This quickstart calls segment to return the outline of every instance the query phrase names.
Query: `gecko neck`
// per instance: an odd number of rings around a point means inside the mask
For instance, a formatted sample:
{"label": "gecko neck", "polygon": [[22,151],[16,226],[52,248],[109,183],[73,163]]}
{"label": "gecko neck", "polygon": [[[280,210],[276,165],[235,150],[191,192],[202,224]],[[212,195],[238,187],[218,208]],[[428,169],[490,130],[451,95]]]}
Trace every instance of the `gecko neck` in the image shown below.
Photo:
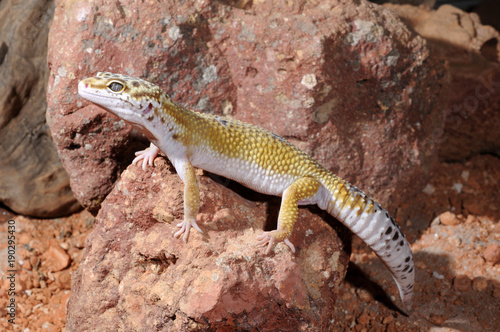
{"label": "gecko neck", "polygon": [[206,119],[200,114],[179,105],[172,101],[167,95],[163,95],[159,106],[154,109],[154,116],[142,121],[143,125],[139,124],[134,124],[141,130],[147,129],[152,135],[148,139],[166,153],[169,158],[181,151],[186,154],[186,147],[193,143],[190,139],[193,135]]}

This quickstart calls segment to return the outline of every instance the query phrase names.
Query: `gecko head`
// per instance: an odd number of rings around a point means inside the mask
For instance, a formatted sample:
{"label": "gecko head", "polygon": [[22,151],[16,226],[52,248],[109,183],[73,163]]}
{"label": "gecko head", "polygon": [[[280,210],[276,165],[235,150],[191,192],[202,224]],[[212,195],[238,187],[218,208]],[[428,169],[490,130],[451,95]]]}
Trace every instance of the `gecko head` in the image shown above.
{"label": "gecko head", "polygon": [[162,101],[165,97],[164,92],[157,86],[151,83],[141,79],[119,74],[115,74],[104,72],[100,72],[94,77],[89,77],[79,82],[78,88],[78,92],[80,96],[114,114],[124,120],[142,129],[148,128],[148,123],[155,119],[161,107]]}

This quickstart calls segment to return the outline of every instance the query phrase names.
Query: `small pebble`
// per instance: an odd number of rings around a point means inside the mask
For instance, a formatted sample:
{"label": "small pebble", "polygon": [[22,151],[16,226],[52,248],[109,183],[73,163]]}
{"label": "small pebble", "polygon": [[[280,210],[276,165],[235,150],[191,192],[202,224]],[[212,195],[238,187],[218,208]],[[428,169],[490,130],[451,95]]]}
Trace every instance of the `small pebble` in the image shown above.
{"label": "small pebble", "polygon": [[488,282],[486,278],[484,277],[475,277],[472,281],[472,285],[473,289],[480,292],[485,290],[488,286]]}
{"label": "small pebble", "polygon": [[56,275],[56,285],[61,289],[71,289],[71,276],[69,272],[67,271],[62,271]]}
{"label": "small pebble", "polygon": [[446,317],[443,315],[430,314],[429,319],[432,323],[438,326],[440,326],[446,321]]}
{"label": "small pebble", "polygon": [[431,184],[427,184],[422,191],[424,193],[428,195],[432,195],[435,191],[435,189]]}
{"label": "small pebble", "polygon": [[454,285],[454,289],[460,292],[465,292],[469,290],[471,285],[471,281],[469,277],[465,275],[459,275],[455,277],[453,285]]}
{"label": "small pebble", "polygon": [[68,254],[60,246],[56,244],[52,244],[42,256],[43,263],[50,271],[54,272],[59,271],[64,269],[68,266],[70,262],[70,258]]}
{"label": "small pebble", "polygon": [[372,298],[372,297],[368,291],[361,289],[360,289],[358,293],[359,298],[364,302],[369,302]]}
{"label": "small pebble", "polygon": [[483,258],[484,256],[485,260],[493,264],[497,264],[500,260],[500,247],[499,245],[495,243],[490,243],[483,253]]}
{"label": "small pebble", "polygon": [[493,294],[492,294],[494,298],[499,299],[500,299],[500,286],[497,285],[497,287],[496,285],[493,291]]}
{"label": "small pebble", "polygon": [[462,192],[463,184],[459,183],[454,183],[452,186],[452,187],[459,195]]}
{"label": "small pebble", "polygon": [[382,322],[384,325],[388,325],[390,323],[394,321],[394,316],[392,315],[388,315],[388,316],[384,318]]}
{"label": "small pebble", "polygon": [[365,312],[364,311],[357,319],[357,323],[360,324],[367,325],[370,321],[370,316]]}
{"label": "small pebble", "polygon": [[440,222],[445,225],[458,225],[460,222],[456,215],[455,214],[448,211],[443,213],[440,216]]}
{"label": "small pebble", "polygon": [[26,270],[30,271],[32,270],[32,266],[29,260],[25,261],[24,261],[22,265],[22,267]]}
{"label": "small pebble", "polygon": [[470,214],[467,216],[466,223],[468,224],[472,223],[476,221],[477,221],[476,217]]}
{"label": "small pebble", "polygon": [[470,174],[471,173],[467,170],[463,170],[461,174],[462,179],[465,179],[463,180],[468,181]]}

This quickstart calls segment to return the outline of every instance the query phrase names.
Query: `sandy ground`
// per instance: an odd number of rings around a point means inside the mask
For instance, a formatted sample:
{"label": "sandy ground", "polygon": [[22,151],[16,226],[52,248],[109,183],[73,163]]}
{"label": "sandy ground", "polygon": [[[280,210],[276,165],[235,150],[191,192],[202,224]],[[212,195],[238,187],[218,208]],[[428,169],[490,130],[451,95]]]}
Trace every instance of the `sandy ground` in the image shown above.
{"label": "sandy ground", "polygon": [[[386,268],[357,237],[353,237],[351,262],[345,282],[331,317],[331,331],[500,331],[500,160],[491,156],[478,156],[464,163],[442,163],[432,171],[431,180],[418,197],[396,211],[396,217],[411,244],[416,264],[416,282],[413,314],[407,316],[399,310],[396,286]],[[0,330],[33,331],[63,331],[65,326],[65,305],[71,290],[71,275],[77,268],[82,256],[86,236],[92,228],[94,217],[84,211],[66,218],[39,220],[14,215],[4,209],[0,209],[0,286],[0,308],[6,308],[9,303],[10,278],[8,248],[9,220],[15,220],[16,253],[15,282],[17,311],[14,325],[10,324],[8,310],[2,310],[0,316]]]}

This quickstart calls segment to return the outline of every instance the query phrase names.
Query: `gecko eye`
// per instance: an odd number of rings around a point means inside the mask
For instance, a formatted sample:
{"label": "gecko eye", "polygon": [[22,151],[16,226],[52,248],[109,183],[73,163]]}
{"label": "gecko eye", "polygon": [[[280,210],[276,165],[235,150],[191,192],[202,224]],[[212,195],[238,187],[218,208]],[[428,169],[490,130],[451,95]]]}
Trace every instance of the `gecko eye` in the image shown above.
{"label": "gecko eye", "polygon": [[124,90],[124,85],[121,84],[121,83],[114,81],[112,82],[110,82],[107,87],[108,87],[108,89],[114,92],[120,92]]}

